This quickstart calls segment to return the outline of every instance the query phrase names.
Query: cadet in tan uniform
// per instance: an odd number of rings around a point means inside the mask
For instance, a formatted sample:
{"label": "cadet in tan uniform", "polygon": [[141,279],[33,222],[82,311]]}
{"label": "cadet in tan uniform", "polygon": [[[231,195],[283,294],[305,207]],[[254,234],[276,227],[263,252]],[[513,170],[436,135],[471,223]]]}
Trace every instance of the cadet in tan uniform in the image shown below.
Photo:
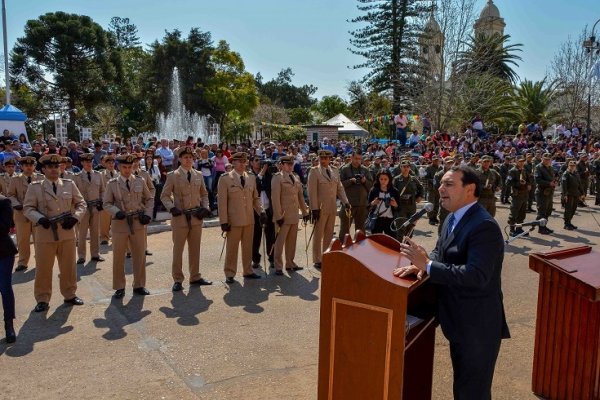
{"label": "cadet in tan uniform", "polygon": [[329,166],[332,155],[331,151],[323,150],[319,150],[319,165],[311,168],[308,177],[308,186],[309,204],[311,211],[311,216],[314,226],[314,236],[312,246],[312,256],[315,269],[320,269],[322,257],[323,249],[328,247],[333,237],[335,220],[337,209],[336,198],[339,198],[346,210],[350,210],[350,206],[340,179],[339,173],[337,169]]}
{"label": "cadet in tan uniform", "polygon": [[103,201],[103,207],[115,217],[112,223],[113,249],[113,287],[116,291],[114,297],[118,299],[124,297],[126,284],[124,263],[126,250],[129,242],[132,251],[133,281],[133,293],[140,295],[147,295],[151,293],[145,288],[146,278],[145,267],[146,225],[150,223],[154,200],[143,179],[134,175],[132,165],[137,156],[133,155],[122,155],[117,158],[120,175],[109,182],[106,188]]}
{"label": "cadet in tan uniform", "polygon": [[273,221],[279,228],[274,246],[275,275],[283,275],[283,258],[282,258],[284,247],[286,255],[285,267],[287,271],[293,271],[302,270],[303,268],[295,264],[294,259],[296,251],[296,247],[299,217],[298,210],[302,212],[304,221],[308,221],[309,217],[309,213],[308,208],[304,200],[303,189],[299,176],[293,173],[294,156],[284,156],[279,158],[281,165],[281,172],[274,175],[271,184],[271,200],[273,208]]}
{"label": "cadet in tan uniform", "polygon": [[16,165],[16,161],[14,158],[6,161],[3,164],[5,172],[0,175],[0,194],[4,195],[4,196],[8,197],[8,191],[11,179],[15,175]]}
{"label": "cadet in tan uniform", "polygon": [[72,161],[70,157],[61,157],[61,162],[59,166],[59,177],[62,179],[67,179],[74,180],[75,175],[72,171],[68,170],[67,169],[67,165],[72,165]]}
{"label": "cadet in tan uniform", "polygon": [[27,270],[31,254],[30,249],[30,241],[33,230],[32,222],[26,218],[23,212],[23,204],[26,192],[31,183],[43,180],[43,175],[35,172],[36,161],[34,157],[23,157],[18,160],[22,170],[21,174],[15,174],[12,178],[8,190],[8,198],[10,199],[14,212],[13,216],[15,224],[18,252],[18,259],[16,271],[22,271]]}
{"label": "cadet in tan uniform", "polygon": [[48,310],[52,291],[52,273],[55,257],[58,262],[59,270],[60,290],[65,302],[74,305],[82,305],[83,301],[76,296],[77,280],[75,261],[75,233],[73,228],[84,215],[86,207],[86,203],[73,181],[59,178],[59,165],[62,160],[60,156],[54,154],[41,157],[39,161],[43,166],[44,180],[32,183],[27,190],[23,204],[25,216],[34,223],[36,270],[34,288],[34,294],[37,304],[34,311],[41,312]]}
{"label": "cadet in tan uniform", "polygon": [[[104,209],[100,211],[99,225],[100,245],[108,245],[108,241],[110,237],[110,231],[112,216],[109,212]],[[110,180],[118,177],[118,171],[115,170],[115,159],[114,155],[107,155],[102,158],[103,166],[106,168],[100,172],[102,177],[105,189]]]}
{"label": "cadet in tan uniform", "polygon": [[[143,178],[146,185],[153,199],[157,191],[156,190],[152,178],[148,172],[140,168],[140,157],[136,157],[133,164],[133,173],[135,176],[139,176]],[[153,254],[148,250],[147,239],[147,235],[146,237],[145,254],[150,257]]]}
{"label": "cadet in tan uniform", "polygon": [[88,230],[90,234],[90,246],[91,260],[97,262],[105,261],[99,254],[99,213],[103,210],[102,201],[105,189],[105,185],[100,172],[93,170],[92,165],[94,155],[91,153],[85,153],[80,155],[80,160],[82,164],[82,171],[76,175],[74,180],[78,188],[82,194],[87,204],[87,209],[85,215],[80,221],[79,227],[77,251],[78,257],[77,264],[84,264],[86,256],[86,241]]}
{"label": "cadet in tan uniform", "polygon": [[218,194],[218,201],[219,219],[222,231],[226,233],[226,252],[224,268],[227,284],[235,283],[234,277],[237,272],[238,250],[241,242],[243,277],[250,279],[259,279],[260,275],[254,274],[251,262],[254,224],[254,210],[260,215],[259,222],[264,226],[267,218],[260,201],[256,185],[255,177],[246,172],[247,157],[246,153],[237,152],[232,157],[233,170],[222,175],[219,179],[217,188]]}
{"label": "cadet in tan uniform", "polygon": [[203,219],[210,216],[208,193],[205,185],[203,176],[201,172],[192,168],[196,152],[189,145],[175,149],[181,167],[172,172],[168,173],[166,181],[161,194],[161,200],[165,207],[173,216],[171,223],[173,246],[172,274],[174,282],[172,291],[181,291],[183,287],[182,283],[185,277],[182,268],[182,256],[186,241],[188,246],[189,279],[191,285],[211,285],[213,282],[203,279],[199,271],[200,261],[200,247],[203,223]]}

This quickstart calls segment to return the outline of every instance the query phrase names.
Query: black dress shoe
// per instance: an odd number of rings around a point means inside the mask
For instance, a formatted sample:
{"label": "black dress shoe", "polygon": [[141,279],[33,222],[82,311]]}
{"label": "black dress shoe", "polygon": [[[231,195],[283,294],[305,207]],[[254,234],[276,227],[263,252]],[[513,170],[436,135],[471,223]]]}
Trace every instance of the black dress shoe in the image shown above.
{"label": "black dress shoe", "polygon": [[138,287],[140,288],[134,288],[132,292],[138,295],[147,296],[145,295],[150,295],[150,293],[147,289],[143,287]]}
{"label": "black dress shoe", "polygon": [[321,263],[320,262],[318,263],[314,263],[313,266],[315,269],[319,269],[320,271],[321,267]]}
{"label": "black dress shoe", "polygon": [[571,224],[565,224],[564,227],[565,230],[570,230],[568,231],[574,230],[574,229]]}
{"label": "black dress shoe", "polygon": [[244,275],[243,277],[246,279],[260,279],[261,277],[261,276],[255,273],[251,273],[251,274]]}
{"label": "black dress shoe", "polygon": [[76,263],[77,264],[83,264],[85,263],[85,259],[83,258],[79,258]]}
{"label": "black dress shoe", "polygon": [[299,271],[304,269],[303,267],[299,266],[297,266],[297,265],[292,268],[294,271]]}
{"label": "black dress shoe", "polygon": [[274,262],[270,261],[269,264],[269,268],[271,269],[275,269],[275,266]]}
{"label": "black dress shoe", "polygon": [[116,290],[113,296],[114,298],[118,299],[122,299],[125,295],[125,289],[120,289]]}
{"label": "black dress shoe", "polygon": [[13,320],[8,320],[10,321],[5,321],[6,343],[11,344],[9,343],[14,343],[16,340],[16,335],[13,324]]}
{"label": "black dress shoe", "polygon": [[84,304],[83,300],[80,298],[76,296],[72,298],[67,300],[65,298],[64,303],[69,304],[76,306],[80,306]]}
{"label": "black dress shoe", "polygon": [[35,312],[43,312],[48,310],[49,308],[49,304],[45,302],[38,302],[34,309]]}
{"label": "black dress shoe", "polygon": [[147,249],[145,252],[145,255],[150,256],[151,256],[154,254],[149,251]]}
{"label": "black dress shoe", "polygon": [[235,281],[234,277],[226,277],[225,283],[226,282],[228,284],[233,284]]}
{"label": "black dress shoe", "polygon": [[28,269],[29,268],[25,265],[18,265],[16,269],[14,270],[17,272],[24,271]]}
{"label": "black dress shoe", "polygon": [[102,262],[106,260],[102,257],[98,256],[99,257],[92,257],[91,260],[95,262]]}
{"label": "black dress shoe", "polygon": [[172,291],[175,292],[177,292],[183,290],[183,286],[181,282],[175,282],[172,287]]}
{"label": "black dress shoe", "polygon": [[100,244],[101,245],[108,245],[108,241],[106,240],[102,240]]}
{"label": "black dress shoe", "polygon": [[274,274],[279,276],[283,275],[283,271],[281,270],[277,270],[274,272],[276,273]]}
{"label": "black dress shoe", "polygon": [[211,281],[205,280],[204,278],[200,278],[200,279],[193,281],[190,282],[190,285],[211,285],[214,283]]}
{"label": "black dress shoe", "polygon": [[255,269],[260,269],[261,267],[260,263],[256,262],[252,262],[252,268]]}
{"label": "black dress shoe", "polygon": [[126,253],[126,258],[131,258],[131,253],[127,252],[129,253]]}

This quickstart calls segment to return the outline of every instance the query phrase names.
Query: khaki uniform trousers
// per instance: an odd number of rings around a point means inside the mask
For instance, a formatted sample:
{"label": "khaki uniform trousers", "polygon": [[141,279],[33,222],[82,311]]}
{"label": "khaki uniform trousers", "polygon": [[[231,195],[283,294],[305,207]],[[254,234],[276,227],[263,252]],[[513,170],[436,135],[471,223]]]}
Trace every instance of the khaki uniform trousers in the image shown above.
{"label": "khaki uniform trousers", "polygon": [[191,229],[187,227],[176,228],[172,230],[173,248],[172,275],[174,282],[182,282],[185,278],[182,267],[183,261],[183,251],[187,241],[188,253],[189,272],[190,276],[189,281],[191,282],[201,279],[201,274],[199,273],[200,255],[200,247],[202,231],[202,225],[192,225]]}
{"label": "khaki uniform trousers", "polygon": [[[77,277],[75,263],[75,239],[69,239],[61,241],[40,243],[36,242],[35,247],[36,269],[34,287],[34,296],[37,302],[45,302],[49,304],[52,292],[53,268],[55,259],[58,259],[60,290],[65,300],[70,300],[76,296],[77,284]],[[59,225],[58,229],[62,229]]]}
{"label": "khaki uniform trousers", "polygon": [[312,251],[313,263],[321,263],[323,250],[328,248],[333,238],[336,214],[321,214],[315,226],[315,232],[312,245]]}
{"label": "khaki uniform trousers", "polygon": [[296,266],[294,262],[296,247],[298,227],[297,223],[293,224],[285,224],[280,227],[277,236],[274,247],[274,262],[276,270],[282,270],[283,266],[283,252],[285,246],[285,268],[292,268]]}
{"label": "khaki uniform trousers", "polygon": [[242,252],[241,256],[242,260],[243,274],[248,275],[254,273],[251,265],[253,234],[254,226],[252,223],[251,225],[231,227],[231,231],[227,232],[226,247],[226,252],[224,268],[225,277],[235,277],[237,270],[238,251],[241,241],[241,248]]}
{"label": "khaki uniform trousers", "polygon": [[18,259],[17,266],[21,265],[28,266],[31,254],[30,247],[30,241],[33,229],[32,226],[32,222],[24,216],[23,211],[15,210],[13,216],[15,224],[18,253]]}
{"label": "khaki uniform trousers", "polygon": [[126,285],[125,272],[125,254],[129,245],[131,248],[131,256],[133,271],[133,288],[138,288],[145,287],[146,281],[146,271],[145,267],[146,261],[145,251],[146,235],[146,231],[143,227],[142,229],[135,229],[133,236],[129,232],[123,233],[113,232],[113,290],[124,289]]}
{"label": "khaki uniform trousers", "polygon": [[99,214],[99,232],[100,238],[103,242],[104,240],[108,241],[110,237],[110,229],[112,218],[111,214],[107,211],[103,210]]}
{"label": "khaki uniform trousers", "polygon": [[90,236],[90,249],[91,257],[99,257],[99,212],[95,209],[88,209],[82,218],[78,225],[78,233],[77,252],[78,258],[86,259],[86,253],[87,233],[89,228]]}

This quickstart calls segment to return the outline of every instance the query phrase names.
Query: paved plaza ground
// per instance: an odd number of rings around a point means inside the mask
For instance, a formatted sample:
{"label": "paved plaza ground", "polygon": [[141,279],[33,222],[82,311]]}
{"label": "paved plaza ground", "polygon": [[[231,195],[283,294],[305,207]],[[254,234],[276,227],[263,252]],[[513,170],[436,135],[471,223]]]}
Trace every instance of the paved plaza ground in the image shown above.
{"label": "paved plaza ground", "polygon": [[[107,262],[79,266],[79,295],[87,303],[81,307],[64,307],[55,278],[54,293],[48,313],[34,313],[33,282],[35,269],[13,275],[16,296],[18,340],[13,346],[0,343],[0,369],[2,373],[1,399],[211,399],[316,399],[317,380],[320,273],[312,268],[276,277],[271,269],[267,278],[225,285],[220,256],[222,241],[219,227],[206,228],[203,232],[201,255],[201,270],[206,278],[215,281],[214,286],[189,289],[186,281],[184,292],[172,293],[170,267],[172,256],[171,232],[164,231],[164,222],[153,227],[154,234],[148,237],[149,248],[154,254],[147,259],[147,286],[153,295],[147,297],[131,296],[131,287],[123,300],[112,300],[111,275],[112,256],[109,245],[101,248]],[[531,371],[533,354],[538,276],[528,268],[528,252],[587,245],[598,246],[600,239],[600,207],[581,208],[573,221],[580,229],[573,232],[563,230],[561,205],[555,204],[557,209],[547,225],[556,231],[553,236],[532,235],[507,246],[502,277],[506,311],[512,339],[503,341],[493,387],[494,399],[536,399],[531,392]],[[438,328],[436,343],[433,398],[451,399],[452,373],[447,342]],[[436,238],[435,229],[424,219],[418,223],[416,237],[428,249],[432,248]],[[296,260],[301,266],[306,264],[304,232],[299,232]],[[499,205],[497,218],[504,228],[508,212],[507,206]],[[128,261],[127,274],[132,272]],[[528,214],[528,221],[536,214]]]}

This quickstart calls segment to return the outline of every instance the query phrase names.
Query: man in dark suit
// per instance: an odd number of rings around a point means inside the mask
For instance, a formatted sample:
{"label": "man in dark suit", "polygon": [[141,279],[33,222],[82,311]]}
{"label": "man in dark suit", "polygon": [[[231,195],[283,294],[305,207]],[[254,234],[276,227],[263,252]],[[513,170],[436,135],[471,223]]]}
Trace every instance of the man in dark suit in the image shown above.
{"label": "man in dark suit", "polygon": [[428,256],[424,249],[408,238],[402,246],[402,252],[414,265],[395,269],[394,274],[400,278],[415,273],[420,280],[426,272],[431,282],[436,285],[438,296],[437,300],[438,316],[444,334],[450,343],[450,351],[454,373],[454,399],[491,400],[491,387],[496,360],[499,352],[501,339],[510,337],[505,318],[501,285],[501,273],[504,249],[502,233],[496,221],[477,202],[480,191],[480,183],[476,172],[467,166],[452,167],[443,177],[439,189],[441,205],[450,212],[444,224],[435,248]]}

